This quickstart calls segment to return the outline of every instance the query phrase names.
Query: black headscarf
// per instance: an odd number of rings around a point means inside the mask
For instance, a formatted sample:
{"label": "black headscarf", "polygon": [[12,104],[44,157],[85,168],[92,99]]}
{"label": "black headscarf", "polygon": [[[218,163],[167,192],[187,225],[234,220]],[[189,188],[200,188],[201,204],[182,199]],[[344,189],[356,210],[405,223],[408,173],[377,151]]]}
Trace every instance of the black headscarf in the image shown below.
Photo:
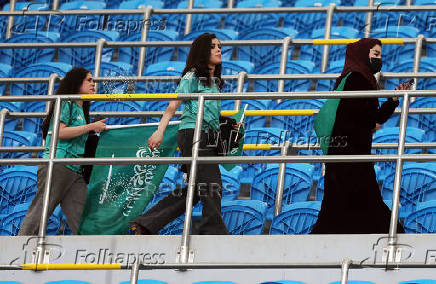
{"label": "black headscarf", "polygon": [[340,77],[336,81],[335,90],[340,83],[343,77],[350,72],[358,72],[362,74],[370,83],[372,88],[376,90],[380,88],[368,64],[369,62],[369,54],[370,50],[376,45],[382,45],[381,41],[377,39],[363,38],[358,41],[347,45],[346,54],[345,64],[342,72]]}

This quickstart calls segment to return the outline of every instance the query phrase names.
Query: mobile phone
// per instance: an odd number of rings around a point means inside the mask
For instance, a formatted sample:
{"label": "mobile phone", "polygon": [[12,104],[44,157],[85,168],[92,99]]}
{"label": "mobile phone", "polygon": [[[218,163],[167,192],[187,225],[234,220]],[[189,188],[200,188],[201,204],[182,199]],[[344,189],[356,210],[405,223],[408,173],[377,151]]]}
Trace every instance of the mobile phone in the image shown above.
{"label": "mobile phone", "polygon": [[412,78],[407,81],[402,84],[404,84],[409,86],[409,87],[415,84],[415,80],[416,79]]}

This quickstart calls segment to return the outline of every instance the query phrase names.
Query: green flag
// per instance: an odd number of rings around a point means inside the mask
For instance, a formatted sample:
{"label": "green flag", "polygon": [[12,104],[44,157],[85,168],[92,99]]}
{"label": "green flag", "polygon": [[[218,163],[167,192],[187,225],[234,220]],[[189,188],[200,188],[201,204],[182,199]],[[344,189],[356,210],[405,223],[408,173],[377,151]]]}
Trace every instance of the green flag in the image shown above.
{"label": "green flag", "polygon": [[[150,164],[148,165],[94,165],[88,189],[87,201],[82,216],[82,220],[79,230],[79,234],[86,235],[113,234],[129,234],[129,222],[137,218],[152,199],[169,165],[158,165]],[[102,133],[96,151],[96,157],[141,157],[145,159],[149,157],[169,157],[174,155],[177,145],[177,133],[179,125],[170,123],[166,129],[163,142],[159,148],[151,151],[147,144],[147,140],[157,128],[157,124],[132,126],[108,130]]]}

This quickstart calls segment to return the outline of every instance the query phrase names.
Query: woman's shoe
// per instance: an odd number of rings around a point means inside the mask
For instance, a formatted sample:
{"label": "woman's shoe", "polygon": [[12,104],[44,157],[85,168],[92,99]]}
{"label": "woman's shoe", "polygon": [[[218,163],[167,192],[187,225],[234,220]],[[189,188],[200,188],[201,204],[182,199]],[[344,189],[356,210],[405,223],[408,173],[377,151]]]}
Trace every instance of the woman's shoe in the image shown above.
{"label": "woman's shoe", "polygon": [[132,231],[135,232],[135,235],[150,235],[149,231],[146,228],[135,222],[130,222],[131,228]]}

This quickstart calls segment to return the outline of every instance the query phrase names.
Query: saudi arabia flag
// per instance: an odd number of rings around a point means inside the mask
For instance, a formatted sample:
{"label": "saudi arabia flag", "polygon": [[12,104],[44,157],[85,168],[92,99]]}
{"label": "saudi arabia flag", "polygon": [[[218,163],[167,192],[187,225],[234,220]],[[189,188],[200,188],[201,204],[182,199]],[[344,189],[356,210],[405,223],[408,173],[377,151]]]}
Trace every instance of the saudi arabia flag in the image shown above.
{"label": "saudi arabia flag", "polygon": [[[149,165],[94,165],[88,189],[87,201],[82,216],[82,220],[79,230],[79,234],[88,235],[113,234],[129,234],[129,222],[137,218],[152,199],[169,165]],[[109,129],[102,133],[96,151],[96,157],[138,157],[146,159],[150,157],[170,157],[174,155],[177,145],[177,138],[178,124],[170,123],[166,129],[163,142],[159,148],[151,151],[147,144],[147,140],[157,128],[157,123]]]}

